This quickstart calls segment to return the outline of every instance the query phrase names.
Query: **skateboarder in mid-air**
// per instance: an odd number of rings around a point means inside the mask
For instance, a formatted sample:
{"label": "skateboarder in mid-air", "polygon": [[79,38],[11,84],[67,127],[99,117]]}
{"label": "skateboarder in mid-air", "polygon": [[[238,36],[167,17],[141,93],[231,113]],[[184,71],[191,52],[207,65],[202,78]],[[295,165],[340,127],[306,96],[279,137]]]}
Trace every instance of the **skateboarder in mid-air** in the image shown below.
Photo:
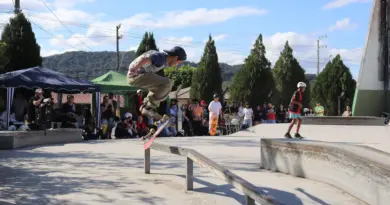
{"label": "skateboarder in mid-air", "polygon": [[163,117],[158,114],[155,110],[159,105],[161,101],[165,101],[171,91],[172,85],[171,80],[167,77],[161,77],[155,73],[167,67],[176,66],[186,60],[187,55],[184,49],[178,46],[174,46],[171,50],[164,50],[164,52],[155,51],[155,50],[148,51],[144,53],[134,60],[129,66],[128,74],[127,75],[129,84],[141,88],[148,89],[149,91],[148,95],[145,98],[142,105],[141,104],[140,109],[141,114],[156,119],[154,120],[159,120]]}
{"label": "skateboarder in mid-air", "polygon": [[306,85],[304,82],[299,82],[297,85],[298,88],[294,93],[290,102],[289,107],[289,115],[292,120],[290,124],[287,132],[285,135],[286,138],[292,138],[290,134],[290,132],[293,127],[296,122],[297,124],[296,132],[294,136],[296,138],[302,139],[303,138],[299,133],[300,128],[301,124],[301,112],[302,106],[303,92],[305,91]]}

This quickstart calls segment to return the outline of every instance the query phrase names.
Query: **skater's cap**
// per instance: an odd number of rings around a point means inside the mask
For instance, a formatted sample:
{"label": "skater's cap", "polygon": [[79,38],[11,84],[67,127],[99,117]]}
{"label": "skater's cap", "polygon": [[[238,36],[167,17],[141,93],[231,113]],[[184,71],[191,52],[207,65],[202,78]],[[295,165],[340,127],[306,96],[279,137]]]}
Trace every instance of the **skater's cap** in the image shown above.
{"label": "skater's cap", "polygon": [[164,50],[164,52],[165,52],[170,56],[178,56],[178,60],[183,61],[185,61],[187,57],[185,50],[181,47],[180,46],[176,46],[171,49],[169,50]]}
{"label": "skater's cap", "polygon": [[138,88],[137,93],[141,93],[142,91],[143,90],[139,89]]}
{"label": "skater's cap", "polygon": [[214,98],[219,98],[219,95],[218,94],[214,94],[213,97]]}

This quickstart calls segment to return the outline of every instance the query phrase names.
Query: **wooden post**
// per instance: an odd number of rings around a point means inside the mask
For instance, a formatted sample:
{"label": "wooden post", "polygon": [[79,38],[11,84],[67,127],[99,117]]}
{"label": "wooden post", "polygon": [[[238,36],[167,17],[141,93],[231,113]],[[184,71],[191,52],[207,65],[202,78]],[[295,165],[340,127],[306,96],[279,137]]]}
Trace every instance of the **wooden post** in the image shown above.
{"label": "wooden post", "polygon": [[187,157],[187,161],[186,174],[186,183],[187,191],[192,190],[193,190],[193,160],[191,158]]}
{"label": "wooden post", "polygon": [[144,159],[144,166],[145,172],[146,174],[150,174],[150,148],[149,148],[145,150],[144,153],[145,154]]}
{"label": "wooden post", "polygon": [[250,197],[246,195],[245,198],[246,196],[246,205],[256,205],[255,202],[255,200]]}

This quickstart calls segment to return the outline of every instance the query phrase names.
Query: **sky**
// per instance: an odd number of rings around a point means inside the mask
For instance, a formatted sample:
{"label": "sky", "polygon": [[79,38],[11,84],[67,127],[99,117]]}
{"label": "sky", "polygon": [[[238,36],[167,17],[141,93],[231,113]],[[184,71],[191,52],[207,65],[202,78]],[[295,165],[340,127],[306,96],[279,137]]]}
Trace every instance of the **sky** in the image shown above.
{"label": "sky", "polygon": [[[358,74],[369,23],[372,0],[283,0],[279,1],[269,0],[242,0],[238,1],[226,0],[212,0],[182,1],[176,0],[154,1],[106,0],[20,0],[22,10],[30,20],[37,40],[41,47],[41,56],[48,56],[70,51],[116,51],[116,26],[121,24],[120,33],[123,37],[120,41],[120,51],[127,51],[136,49],[146,31],[153,32],[159,49],[168,49],[178,44],[187,50],[188,60],[198,62],[203,52],[206,39],[211,35],[216,42],[219,61],[233,65],[242,63],[249,53],[256,38],[262,33],[268,58],[274,65],[287,39],[293,49],[295,56],[307,73],[316,73],[317,57],[317,39],[320,39],[320,70],[335,55],[340,54],[356,79]],[[7,23],[12,15],[13,0],[0,0],[0,25]]]}

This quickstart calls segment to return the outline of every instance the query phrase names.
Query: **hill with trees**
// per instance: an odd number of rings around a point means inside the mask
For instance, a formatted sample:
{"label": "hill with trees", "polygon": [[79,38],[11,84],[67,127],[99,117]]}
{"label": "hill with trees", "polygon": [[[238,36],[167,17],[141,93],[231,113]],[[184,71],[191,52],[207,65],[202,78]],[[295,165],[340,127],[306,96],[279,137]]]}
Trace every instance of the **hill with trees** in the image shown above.
{"label": "hill with trees", "polygon": [[[116,52],[108,51],[96,52],[92,52],[72,51],[43,58],[43,66],[50,69],[70,75],[76,78],[85,79],[90,80],[99,76],[111,70],[116,70]],[[129,51],[125,52],[120,52],[120,68],[119,72],[126,73],[129,65],[136,55],[136,51]],[[220,63],[223,80],[227,81],[231,80],[234,75],[243,65],[234,65],[232,66],[225,63]],[[183,65],[189,65],[194,67],[198,67],[198,63],[190,62],[183,62]]]}

